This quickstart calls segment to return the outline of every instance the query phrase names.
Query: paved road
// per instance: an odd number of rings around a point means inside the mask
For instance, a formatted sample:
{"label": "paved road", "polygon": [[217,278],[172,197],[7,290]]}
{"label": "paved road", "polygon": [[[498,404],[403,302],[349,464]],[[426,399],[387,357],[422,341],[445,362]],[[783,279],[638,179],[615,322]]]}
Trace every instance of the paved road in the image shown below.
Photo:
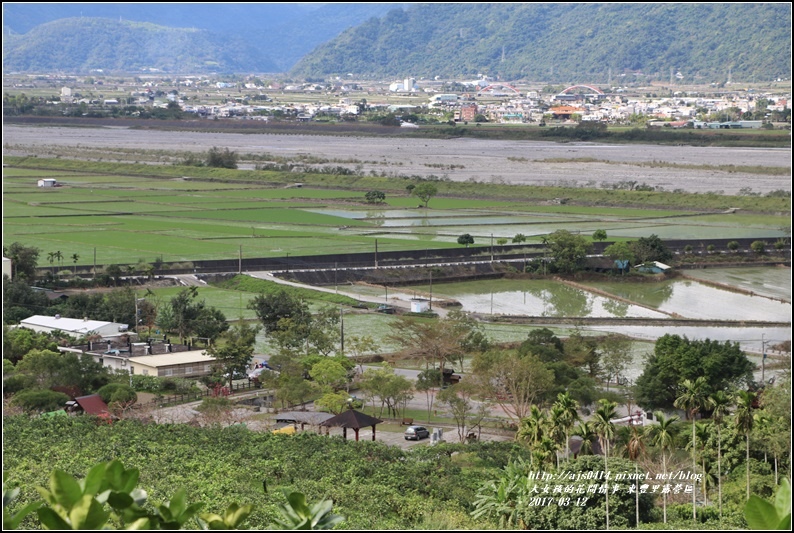
{"label": "paved road", "polygon": [[[323,292],[343,295],[361,301],[372,303],[384,303],[382,297],[378,296],[369,296],[353,293],[349,293],[342,290],[332,289],[294,282],[284,280],[277,277],[271,272],[263,272],[245,272],[245,274],[255,278],[266,280],[285,285]],[[408,311],[412,310],[410,301],[403,300],[392,296],[388,301],[389,305]],[[434,307],[433,311],[437,313],[441,318],[447,316],[447,310],[440,307]]]}

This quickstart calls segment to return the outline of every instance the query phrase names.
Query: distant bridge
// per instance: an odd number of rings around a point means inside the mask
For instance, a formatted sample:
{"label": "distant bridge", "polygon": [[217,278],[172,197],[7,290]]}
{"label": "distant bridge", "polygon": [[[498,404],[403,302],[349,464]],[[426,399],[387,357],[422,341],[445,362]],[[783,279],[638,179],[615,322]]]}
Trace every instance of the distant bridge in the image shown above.
{"label": "distant bridge", "polygon": [[505,88],[511,91],[516,95],[520,95],[520,92],[514,87],[507,84],[492,84],[478,91],[478,95],[487,92],[494,92],[498,88]]}
{"label": "distant bridge", "polygon": [[596,87],[588,85],[575,85],[567,88],[562,91],[559,95],[568,94],[568,92],[578,88],[585,88],[591,90],[595,94],[604,96],[602,95],[606,94]]}

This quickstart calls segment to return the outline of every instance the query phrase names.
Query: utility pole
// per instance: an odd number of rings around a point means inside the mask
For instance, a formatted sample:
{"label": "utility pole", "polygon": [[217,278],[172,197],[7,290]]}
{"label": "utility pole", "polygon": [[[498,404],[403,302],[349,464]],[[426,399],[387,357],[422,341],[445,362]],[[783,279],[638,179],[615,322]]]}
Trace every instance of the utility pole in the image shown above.
{"label": "utility pole", "polygon": [[430,272],[430,280],[429,292],[430,296],[429,305],[429,310],[432,311],[432,267],[429,272]]}
{"label": "utility pole", "polygon": [[761,342],[762,346],[762,362],[761,366],[762,372],[761,380],[762,382],[762,387],[765,382],[765,361],[766,357],[765,346],[768,342],[769,341],[765,341],[765,335],[766,334],[762,333],[762,338]]}
{"label": "utility pole", "polygon": [[242,272],[242,266],[241,268],[242,260],[242,245],[239,245],[238,260],[238,273],[241,274]]}
{"label": "utility pole", "polygon": [[344,357],[344,327],[343,308],[341,304],[340,305],[340,352]]}

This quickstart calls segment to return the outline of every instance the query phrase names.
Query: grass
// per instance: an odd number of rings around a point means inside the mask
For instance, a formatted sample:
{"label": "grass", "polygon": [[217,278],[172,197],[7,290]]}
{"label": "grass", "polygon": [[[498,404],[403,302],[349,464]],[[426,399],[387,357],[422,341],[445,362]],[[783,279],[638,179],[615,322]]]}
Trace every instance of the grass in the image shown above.
{"label": "grass", "polygon": [[214,284],[215,287],[234,291],[240,291],[254,295],[262,294],[267,295],[272,295],[284,290],[291,295],[304,299],[351,306],[357,304],[358,300],[342,295],[287,286],[278,283],[242,275],[238,275],[228,280]]}
{"label": "grass", "polygon": [[[18,241],[46,252],[58,250],[68,256],[77,253],[86,262],[95,252],[97,265],[161,261],[180,262],[204,259],[236,259],[241,252],[244,258],[334,254],[340,252],[372,252],[377,238],[379,251],[457,247],[457,236],[467,232],[475,237],[475,246],[488,246],[491,237],[509,238],[521,232],[533,241],[560,228],[589,235],[597,229],[607,230],[610,238],[630,239],[654,233],[662,237],[709,238],[726,234],[773,239],[782,236],[789,226],[790,198],[774,198],[573,189],[437,181],[439,195],[431,199],[429,209],[416,209],[418,200],[405,194],[405,180],[370,176],[342,176],[142,165],[35,158],[5,158],[23,167],[6,168],[4,179],[4,242]],[[35,188],[34,176],[63,175],[66,186],[47,190]],[[363,190],[387,190],[386,204],[365,204]],[[740,207],[741,212],[731,215],[706,214],[716,208]],[[569,197],[567,205],[544,205],[545,198]],[[305,184],[302,188],[283,188],[297,180]]]}
{"label": "grass", "polygon": [[[696,194],[673,192],[656,192],[515,185],[487,183],[438,181],[439,196],[430,203],[442,197],[515,200],[523,198],[537,203],[563,197],[568,198],[569,202],[588,205],[662,207],[676,209],[725,209],[736,207],[746,210],[762,212],[790,212],[790,198],[726,196],[715,194]],[[300,181],[306,186],[353,190],[364,192],[375,189],[390,193],[396,192],[403,197],[405,193],[405,185],[410,181],[386,177],[338,175],[280,172],[246,171],[192,167],[139,165],[124,163],[96,162],[56,159],[15,157],[5,156],[4,162],[19,167],[120,174],[169,178],[181,177],[188,174],[196,178],[185,182],[170,182],[182,185],[188,183],[196,189],[201,183],[196,179],[222,180],[225,185],[242,182],[270,187],[290,184]],[[204,184],[217,187],[217,181]]]}

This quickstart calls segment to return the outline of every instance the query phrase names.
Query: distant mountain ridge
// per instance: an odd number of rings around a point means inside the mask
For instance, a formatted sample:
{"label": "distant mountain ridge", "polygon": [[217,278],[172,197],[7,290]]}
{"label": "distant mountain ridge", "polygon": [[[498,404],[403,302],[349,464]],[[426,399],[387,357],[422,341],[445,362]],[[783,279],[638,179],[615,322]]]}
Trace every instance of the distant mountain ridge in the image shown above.
{"label": "distant mountain ridge", "polygon": [[472,76],[483,74],[510,79],[520,78],[553,81],[606,82],[610,76],[633,75],[638,72],[663,79],[679,74],[684,80],[705,82],[724,80],[731,69],[734,80],[771,79],[791,76],[791,3],[716,3],[712,4],[666,3],[557,4],[553,3],[458,4],[434,3],[413,5],[405,10],[392,10],[380,19],[373,18],[320,46],[302,59],[290,73],[296,77],[314,77],[350,73],[378,76]]}
{"label": "distant mountain ridge", "polygon": [[699,83],[718,81],[759,81],[791,77],[791,3],[537,3],[432,3],[428,4],[374,3],[269,4],[259,3],[133,4],[7,3],[3,5],[3,59],[5,72],[82,72],[93,69],[134,72],[142,68],[153,68],[170,73],[252,73],[287,72],[294,78],[322,78],[350,73],[380,78],[429,77],[472,77],[481,74],[502,78],[540,80],[555,83],[607,83],[618,85],[639,75],[657,79]]}
{"label": "distant mountain ridge", "polygon": [[[175,46],[183,60],[170,59],[154,55],[157,61],[145,60],[152,67],[170,71],[176,67],[182,73],[187,68],[225,72],[283,72],[289,70],[304,55],[320,44],[335,37],[344,30],[372,17],[380,16],[401,4],[363,3],[332,4],[327,3],[206,3],[184,4],[162,3],[143,4],[129,3],[5,3],[3,7],[3,53],[5,70],[28,71],[81,71],[88,67],[82,56],[91,56],[91,68],[104,68],[95,62],[107,53],[107,45],[115,38],[130,52],[125,33],[130,26],[119,26],[117,34],[112,31],[110,22],[125,23],[149,23],[162,27],[160,38]],[[143,60],[134,52],[129,55],[116,54],[112,69],[131,70]],[[58,49],[59,39],[71,43],[79,39],[81,48],[74,60]],[[191,41],[191,48],[183,49],[176,44],[175,33],[166,38],[165,29],[179,29],[184,42]],[[97,35],[93,20],[99,18],[108,21],[103,35]],[[208,54],[193,48],[203,43],[209,44]],[[205,31],[186,38],[187,29]],[[135,39],[158,40],[150,33]],[[49,25],[70,18],[70,25]],[[52,31],[57,32],[58,40],[45,38]],[[58,55],[58,61],[47,61],[48,54]]]}
{"label": "distant mountain ridge", "polygon": [[84,17],[58,20],[38,26],[21,36],[6,36],[3,40],[3,66],[5,72],[18,71],[49,72],[102,70],[133,72],[145,69],[155,69],[172,73],[196,73],[209,71],[232,72],[250,71],[257,72],[274,72],[279,69],[272,60],[258,48],[240,39],[233,40],[204,30],[184,28],[170,28],[149,23]]}

